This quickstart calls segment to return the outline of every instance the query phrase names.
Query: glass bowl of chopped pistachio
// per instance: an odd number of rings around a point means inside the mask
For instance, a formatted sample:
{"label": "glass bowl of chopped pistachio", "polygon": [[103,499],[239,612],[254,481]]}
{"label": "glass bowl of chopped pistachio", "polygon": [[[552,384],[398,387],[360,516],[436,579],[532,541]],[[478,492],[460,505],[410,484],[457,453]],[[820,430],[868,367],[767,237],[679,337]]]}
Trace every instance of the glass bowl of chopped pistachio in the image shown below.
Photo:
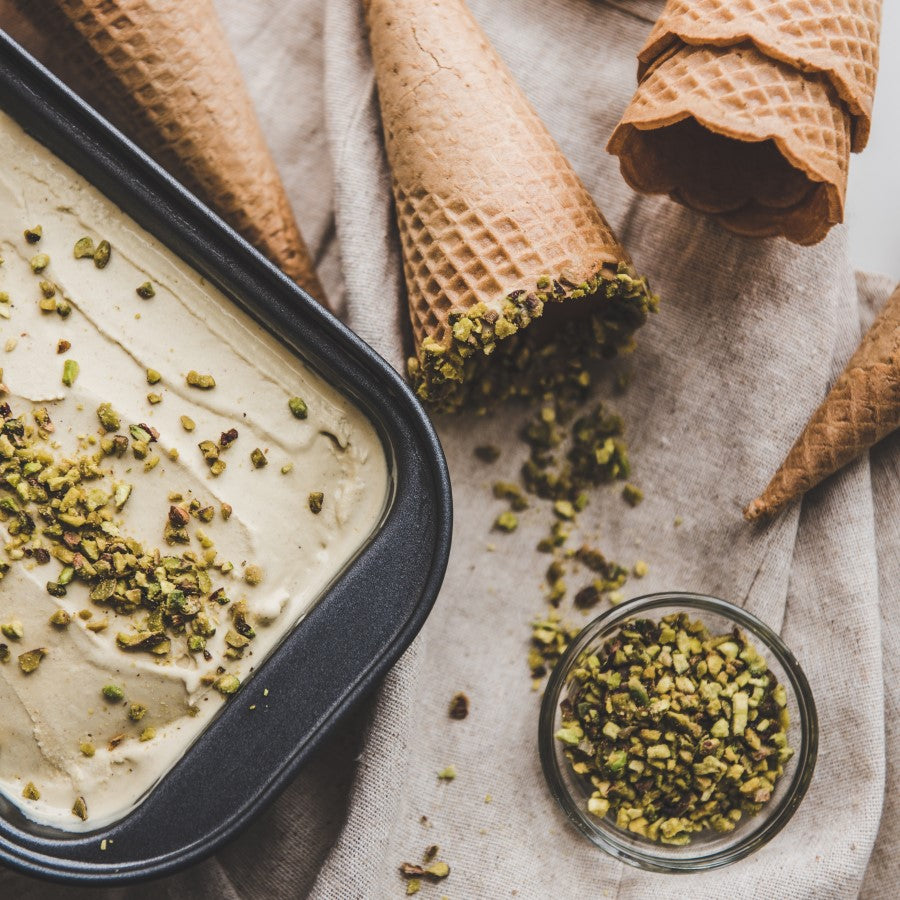
{"label": "glass bowl of chopped pistachio", "polygon": [[807,679],[782,639],[754,615],[721,599],[689,593],[660,593],[630,600],[595,619],[579,633],[553,671],[542,704],[539,731],[541,762],[550,789],[568,819],[590,840],[623,861],[650,870],[666,872],[702,870],[729,864],[760,848],[781,830],[799,806],[811,779],[817,755],[818,731],[815,705]]}

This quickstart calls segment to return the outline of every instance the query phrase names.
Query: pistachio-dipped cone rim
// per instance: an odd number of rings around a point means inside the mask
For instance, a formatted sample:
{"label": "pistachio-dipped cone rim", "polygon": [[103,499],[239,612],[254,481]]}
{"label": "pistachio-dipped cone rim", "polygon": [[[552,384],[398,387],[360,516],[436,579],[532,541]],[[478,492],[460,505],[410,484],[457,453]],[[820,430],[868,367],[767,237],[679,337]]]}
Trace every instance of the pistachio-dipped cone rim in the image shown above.
{"label": "pistachio-dipped cone rim", "polygon": [[[427,335],[408,362],[408,371],[417,395],[435,411],[450,412],[465,408],[483,412],[488,406],[512,397],[527,397],[547,389],[563,376],[581,377],[586,363],[594,358],[607,358],[633,350],[633,334],[658,307],[658,298],[651,293],[647,279],[636,274],[630,263],[603,263],[592,277],[578,285],[562,276],[543,275],[536,280],[534,290],[517,289],[506,296],[497,311],[481,301],[467,310],[454,311],[448,316],[449,336],[442,342]],[[549,304],[565,304],[573,315],[553,323],[534,323],[543,318]]]}

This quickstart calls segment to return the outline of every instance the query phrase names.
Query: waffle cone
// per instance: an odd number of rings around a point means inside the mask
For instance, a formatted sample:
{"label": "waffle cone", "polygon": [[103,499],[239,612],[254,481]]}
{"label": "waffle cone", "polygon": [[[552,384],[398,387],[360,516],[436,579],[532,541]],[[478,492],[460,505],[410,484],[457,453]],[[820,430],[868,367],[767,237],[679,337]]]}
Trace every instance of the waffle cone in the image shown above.
{"label": "waffle cone", "polygon": [[14,0],[24,24],[12,20],[10,25],[39,58],[166,168],[214,208],[264,254],[319,299],[325,298],[233,55],[210,0],[49,0],[39,3]]}
{"label": "waffle cone", "polygon": [[[630,261],[604,218],[462,0],[366,0],[366,13],[402,247],[411,322],[419,359],[425,346],[435,354],[450,349],[454,338],[468,339],[455,324],[461,314],[478,311],[477,328],[503,317],[512,300],[533,298],[523,324],[538,317],[544,301],[584,295],[596,299],[596,279],[611,278]],[[447,378],[466,381],[467,373],[452,372]],[[431,385],[419,392],[427,400]],[[524,327],[520,316],[513,330]],[[498,324],[496,339],[504,337]]]}
{"label": "waffle cone", "polygon": [[749,520],[772,517],[789,504],[900,427],[900,287],[891,297],[822,403],[815,412],[783,463],[763,493],[746,508],[744,515]]}
{"label": "waffle cone", "polygon": [[691,208],[714,215],[728,230],[751,236],[784,236],[802,245],[820,241],[833,225],[843,220],[849,153],[863,148],[868,137],[877,71],[881,0],[670,0],[639,55],[639,88],[607,147],[619,157],[623,175],[636,190],[649,193],[664,192]]}
{"label": "waffle cone", "polygon": [[751,43],[767,57],[784,63],[802,73],[821,73],[827,77],[853,117],[853,151],[860,152],[868,139],[878,67],[878,51],[882,0],[771,0],[669,0],[638,57],[640,79],[650,64],[675,43],[680,42],[694,46],[732,47],[742,43]]}

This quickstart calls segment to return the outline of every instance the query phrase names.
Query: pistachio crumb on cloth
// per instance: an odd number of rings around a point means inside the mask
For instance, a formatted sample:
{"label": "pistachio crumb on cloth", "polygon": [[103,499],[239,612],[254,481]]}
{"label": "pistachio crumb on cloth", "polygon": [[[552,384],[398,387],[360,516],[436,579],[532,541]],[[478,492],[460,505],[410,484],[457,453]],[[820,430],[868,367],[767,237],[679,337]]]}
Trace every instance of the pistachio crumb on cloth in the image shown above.
{"label": "pistachio crumb on cloth", "polygon": [[[503,503],[491,498],[492,473],[472,455],[477,444],[502,447],[502,473],[518,471],[528,448],[512,436],[525,421],[517,409],[437,421],[453,479],[456,523],[452,558],[443,591],[425,628],[362,715],[340,729],[270,810],[212,860],[158,883],[105,892],[70,891],[0,871],[0,895],[32,900],[82,898],[202,900],[312,897],[318,900],[403,897],[406,886],[397,866],[435,843],[452,871],[439,885],[423,883],[419,896],[457,900],[487,897],[749,898],[892,897],[899,878],[900,802],[890,799],[881,818],[885,771],[885,732],[898,739],[900,663],[887,656],[882,676],[881,636],[900,638],[896,545],[900,539],[897,440],[854,464],[766,529],[747,527],[740,511],[775,468],[859,340],[860,309],[843,226],[811,250],[732,237],[706,219],[662,198],[637,198],[620,179],[616,160],[602,149],[634,92],[635,57],[664,4],[647,0],[470,0],[471,10],[666,305],[639,333],[629,390],[609,401],[624,418],[629,450],[645,500],[632,510],[610,487],[598,487],[581,518],[610,558],[649,562],[648,575],[627,585],[627,596],[675,587],[710,592],[742,604],[781,633],[813,684],[821,726],[820,758],[808,795],[789,826],[760,852],[722,871],[675,878],[639,872],[606,856],[565,823],[543,782],[535,749],[539,693],[532,692],[527,666],[529,623],[542,604],[540,586],[548,559],[533,549],[546,530],[545,515],[525,509],[513,534],[489,533]],[[401,370],[407,354],[404,280],[360,0],[268,0],[254,4],[216,1],[329,296],[353,327]],[[877,307],[889,294],[881,279],[864,279],[858,296]],[[464,690],[471,708],[464,722],[447,715],[448,698]],[[435,774],[452,763],[457,777],[443,782]],[[591,615],[566,611],[567,620],[582,625]]]}

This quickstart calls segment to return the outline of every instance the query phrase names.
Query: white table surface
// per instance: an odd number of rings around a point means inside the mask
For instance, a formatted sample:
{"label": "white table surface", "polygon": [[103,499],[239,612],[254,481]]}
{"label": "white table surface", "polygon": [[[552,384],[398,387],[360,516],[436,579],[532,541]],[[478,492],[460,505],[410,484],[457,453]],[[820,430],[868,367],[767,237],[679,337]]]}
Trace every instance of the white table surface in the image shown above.
{"label": "white table surface", "polygon": [[900,51],[900,1],[884,0],[880,64],[870,141],[863,153],[852,157],[850,166],[846,217],[849,227],[851,255],[855,266],[863,270],[886,273],[900,279]]}

